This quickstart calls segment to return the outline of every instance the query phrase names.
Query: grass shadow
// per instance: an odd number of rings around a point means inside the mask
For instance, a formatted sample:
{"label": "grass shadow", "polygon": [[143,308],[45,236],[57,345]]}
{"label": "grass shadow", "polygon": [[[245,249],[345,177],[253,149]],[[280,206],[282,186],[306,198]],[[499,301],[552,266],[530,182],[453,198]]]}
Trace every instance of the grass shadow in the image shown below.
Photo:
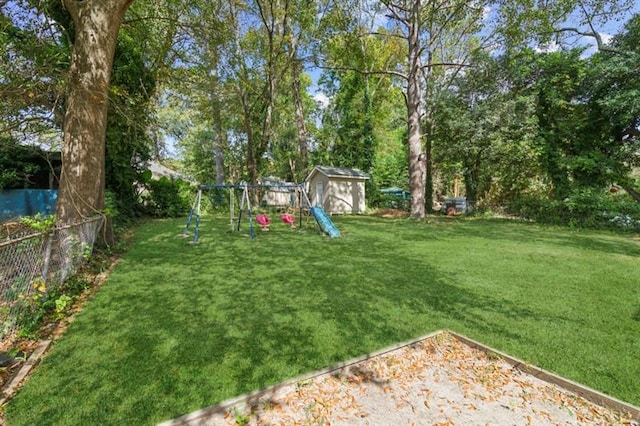
{"label": "grass shadow", "polygon": [[[515,259],[493,259],[505,255],[504,242],[534,250],[532,240],[551,239],[553,231],[499,223],[434,221],[429,223],[363,217],[334,219],[344,238],[330,239],[311,229],[258,231],[255,239],[227,231],[227,218],[203,218],[200,243],[196,246],[178,236],[184,225],[175,221],[156,222],[140,228],[135,243],[98,294],[89,303],[7,411],[12,424],[152,424],[348,359],[442,328],[452,328],[524,359],[542,360],[556,358],[559,351],[584,363],[605,354],[609,359],[603,372],[592,373],[612,383],[625,383],[624,396],[636,392],[638,385],[624,378],[640,370],[633,362],[633,344],[601,349],[603,336],[613,328],[600,325],[602,315],[618,318],[615,307],[586,305],[582,302],[560,303],[549,298],[559,285],[565,292],[574,291],[565,283],[548,282],[547,274],[531,270],[540,260],[536,258],[506,271],[487,268],[508,269]],[[627,322],[619,320],[620,333],[635,333],[640,327],[627,316]],[[595,337],[583,340],[575,333],[588,328]],[[576,361],[559,361],[559,367],[570,370]],[[588,295],[586,285],[579,296]]]}

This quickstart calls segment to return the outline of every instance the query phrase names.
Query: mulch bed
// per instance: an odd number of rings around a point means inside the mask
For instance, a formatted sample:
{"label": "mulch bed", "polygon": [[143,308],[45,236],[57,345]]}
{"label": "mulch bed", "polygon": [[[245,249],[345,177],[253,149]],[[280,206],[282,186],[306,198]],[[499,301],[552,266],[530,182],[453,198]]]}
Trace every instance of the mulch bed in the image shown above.
{"label": "mulch bed", "polygon": [[39,341],[30,339],[12,339],[10,344],[6,343],[2,343],[0,346],[0,388],[4,388],[6,384],[10,382],[17,373],[27,359],[39,344]]}

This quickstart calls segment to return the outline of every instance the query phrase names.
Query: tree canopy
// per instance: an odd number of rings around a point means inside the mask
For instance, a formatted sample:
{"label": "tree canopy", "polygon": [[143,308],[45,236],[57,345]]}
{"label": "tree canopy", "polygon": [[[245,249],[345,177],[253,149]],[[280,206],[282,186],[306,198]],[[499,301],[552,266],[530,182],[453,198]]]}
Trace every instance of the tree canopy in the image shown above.
{"label": "tree canopy", "polygon": [[[0,3],[1,42],[4,61],[0,65],[1,129],[8,139],[62,151],[58,220],[67,223],[104,210],[106,191],[113,191],[128,215],[134,215],[139,198],[133,182],[141,181],[147,159],[171,160],[198,183],[256,181],[270,175],[301,182],[313,164],[355,167],[373,175],[371,191],[380,186],[399,186],[411,190],[411,216],[422,218],[434,202],[451,194],[456,181],[473,206],[507,205],[527,193],[563,200],[584,189],[606,192],[609,187],[621,188],[638,201],[638,129],[640,125],[639,20],[628,0],[614,2],[570,0],[535,2],[388,0],[378,2],[313,0],[294,2],[275,0],[158,1],[140,0],[86,1],[16,0]],[[609,42],[602,29],[617,19],[625,22]]]}

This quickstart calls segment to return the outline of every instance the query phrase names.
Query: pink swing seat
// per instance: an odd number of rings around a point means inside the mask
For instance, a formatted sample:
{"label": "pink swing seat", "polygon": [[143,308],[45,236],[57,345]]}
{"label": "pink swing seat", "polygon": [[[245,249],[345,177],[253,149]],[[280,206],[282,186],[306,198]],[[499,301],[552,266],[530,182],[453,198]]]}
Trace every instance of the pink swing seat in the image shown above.
{"label": "pink swing seat", "polygon": [[265,214],[257,214],[255,218],[258,223],[261,227],[263,231],[267,231],[269,230],[270,218]]}
{"label": "pink swing seat", "polygon": [[282,213],[281,216],[281,218],[284,224],[286,224],[290,225],[291,228],[295,228],[295,218],[290,214],[286,213]]}

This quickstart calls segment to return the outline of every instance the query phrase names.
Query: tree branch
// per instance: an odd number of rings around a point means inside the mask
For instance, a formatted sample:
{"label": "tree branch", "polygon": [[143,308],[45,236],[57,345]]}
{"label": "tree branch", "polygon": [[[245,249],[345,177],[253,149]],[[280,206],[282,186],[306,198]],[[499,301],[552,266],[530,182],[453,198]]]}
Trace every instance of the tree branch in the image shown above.
{"label": "tree branch", "polygon": [[631,186],[632,185],[620,183],[619,186],[623,188],[635,201],[640,202],[640,192]]}
{"label": "tree branch", "polygon": [[409,13],[410,11],[409,9],[400,7],[399,5],[395,5],[388,1],[382,1],[382,2],[390,13],[390,15],[387,15],[387,18],[393,19],[407,26],[409,25],[407,19],[399,14],[397,9],[405,13]]}
{"label": "tree branch", "polygon": [[404,73],[398,71],[392,70],[364,70],[353,67],[346,67],[324,66],[319,66],[319,68],[324,70],[345,71],[351,71],[356,72],[363,75],[392,75],[403,79],[408,81],[408,75]]}
{"label": "tree branch", "polygon": [[398,38],[404,40],[408,39],[407,38],[407,37],[400,34],[390,33],[383,33],[375,31],[373,32],[368,32],[364,34],[369,35],[384,37],[393,38]]}
{"label": "tree branch", "polygon": [[603,41],[601,36],[598,32],[593,30],[588,32],[582,31],[577,28],[573,27],[564,27],[556,30],[557,33],[564,32],[572,32],[578,35],[595,38],[598,50],[600,51],[613,53],[623,55],[624,52],[614,48],[607,46]]}
{"label": "tree branch", "polygon": [[438,67],[442,66],[445,67],[455,67],[460,68],[469,67],[469,68],[473,67],[473,65],[461,63],[447,62],[438,62],[436,63],[432,63],[424,65],[421,66],[421,69],[424,69]]}

